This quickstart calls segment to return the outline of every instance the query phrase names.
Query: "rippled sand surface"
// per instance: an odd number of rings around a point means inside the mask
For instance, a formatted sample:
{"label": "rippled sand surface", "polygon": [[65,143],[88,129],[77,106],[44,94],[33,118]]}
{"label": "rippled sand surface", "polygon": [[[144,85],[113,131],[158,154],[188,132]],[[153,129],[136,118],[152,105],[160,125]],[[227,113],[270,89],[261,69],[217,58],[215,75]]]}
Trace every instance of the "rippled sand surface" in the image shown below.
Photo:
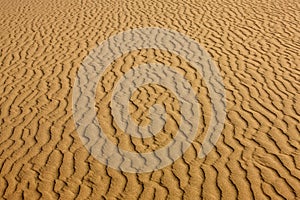
{"label": "rippled sand surface", "polygon": [[[300,198],[300,18],[300,3],[296,1],[231,1],[198,1],[192,0],[178,1],[168,0],[138,1],[130,0],[126,1],[56,0],[51,1],[41,0],[0,0],[0,185],[0,196],[4,199],[163,199],[294,199]],[[134,174],[118,171],[105,166],[89,154],[79,137],[74,124],[72,109],[72,90],[78,69],[89,52],[111,36],[123,31],[143,27],[157,27],[175,30],[192,38],[208,51],[221,73],[226,90],[227,114],[223,131],[214,149],[204,158],[197,158],[209,122],[210,100],[206,84],[198,73],[187,62],[168,52],[145,49],[134,51],[122,56],[109,66],[97,90],[96,100],[97,116],[109,138],[120,147],[129,151],[148,152],[161,147],[171,141],[180,120],[179,105],[173,93],[157,85],[148,85],[135,92],[131,100],[130,109],[133,118],[137,123],[146,124],[150,122],[146,112],[153,103],[165,104],[169,119],[160,134],[153,139],[140,140],[126,136],[116,126],[111,115],[110,98],[114,83],[133,67],[146,62],[157,62],[176,67],[189,81],[198,94],[202,114],[196,139],[182,157],[169,166],[151,173]]]}

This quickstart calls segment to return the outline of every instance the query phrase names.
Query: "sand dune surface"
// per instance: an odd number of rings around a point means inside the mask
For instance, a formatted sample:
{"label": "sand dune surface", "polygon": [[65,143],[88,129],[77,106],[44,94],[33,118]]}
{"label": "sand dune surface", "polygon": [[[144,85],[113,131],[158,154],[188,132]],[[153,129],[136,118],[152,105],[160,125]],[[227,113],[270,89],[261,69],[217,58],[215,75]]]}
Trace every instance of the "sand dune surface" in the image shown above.
{"label": "sand dune surface", "polygon": [[[0,199],[222,199],[300,199],[300,12],[300,2],[290,0],[256,1],[202,1],[188,0],[180,1],[166,0],[142,1],[130,0],[126,1],[58,0],[49,1],[43,0],[0,0],[0,187]],[[96,89],[96,97],[97,119],[110,140],[119,147],[128,151],[151,152],[164,146],[174,138],[180,119],[180,103],[173,92],[156,84],[148,84],[135,91],[130,99],[129,110],[135,124],[145,125],[149,124],[149,108],[155,104],[164,105],[167,113],[165,126],[155,137],[144,139],[131,137],[123,133],[113,120],[110,103],[115,83],[123,77],[126,72],[144,63],[158,63],[170,66],[189,81],[199,100],[200,116],[199,125],[195,139],[185,153],[170,165],[156,171],[145,173],[130,173],[111,168],[98,161],[85,147],[77,132],[73,117],[72,96],[76,75],[83,61],[90,52],[108,38],[121,32],[143,27],[153,27],[177,31],[196,41],[209,53],[223,80],[226,93],[226,116],[222,132],[215,146],[204,159],[197,156],[211,120],[211,101],[206,83],[188,61],[165,50],[141,49],[124,54],[108,66]]]}

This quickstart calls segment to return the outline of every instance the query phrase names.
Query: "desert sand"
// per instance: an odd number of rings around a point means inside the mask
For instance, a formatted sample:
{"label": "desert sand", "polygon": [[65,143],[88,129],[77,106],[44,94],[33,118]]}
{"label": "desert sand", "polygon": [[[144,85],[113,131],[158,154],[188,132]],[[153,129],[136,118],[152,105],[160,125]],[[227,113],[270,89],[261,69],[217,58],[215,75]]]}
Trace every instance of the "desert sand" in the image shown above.
{"label": "desert sand", "polygon": [[[126,1],[56,0],[0,0],[0,184],[0,199],[185,199],[300,199],[300,6],[300,2],[289,0],[261,1],[197,1],[193,0],[177,1],[166,0],[144,1],[130,0]],[[187,61],[165,51],[155,51],[151,49],[133,51],[119,58],[109,66],[99,84],[96,97],[97,117],[109,139],[120,147],[129,151],[149,152],[167,144],[173,137],[180,117],[178,100],[171,92],[157,85],[148,85],[135,92],[131,100],[130,109],[133,120],[142,125],[150,122],[146,112],[153,103],[165,104],[169,117],[163,130],[153,138],[143,140],[129,137],[117,128],[111,115],[110,100],[115,81],[134,66],[149,62],[157,62],[176,67],[190,82],[197,94],[200,104],[201,118],[196,138],[183,156],[167,167],[153,172],[136,174],[119,171],[106,166],[93,157],[85,147],[79,137],[74,124],[72,102],[73,87],[77,71],[86,56],[103,41],[120,32],[141,27],[156,27],[174,30],[186,35],[198,42],[211,56],[213,61],[220,71],[226,91],[226,118],[224,128],[213,150],[204,159],[197,156],[209,123],[210,100],[206,84]]]}

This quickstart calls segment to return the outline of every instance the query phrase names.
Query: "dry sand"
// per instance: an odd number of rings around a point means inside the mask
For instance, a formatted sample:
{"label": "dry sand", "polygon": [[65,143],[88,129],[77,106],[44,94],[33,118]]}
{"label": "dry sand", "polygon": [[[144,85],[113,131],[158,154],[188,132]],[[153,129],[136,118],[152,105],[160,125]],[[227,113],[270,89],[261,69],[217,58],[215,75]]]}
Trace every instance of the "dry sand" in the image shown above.
{"label": "dry sand", "polygon": [[[150,1],[130,1],[50,0],[0,0],[0,7],[0,161],[0,196],[5,199],[76,199],[182,199],[295,199],[300,198],[300,51],[300,1],[198,1],[190,0],[174,2],[170,0]],[[178,102],[172,93],[156,85],[146,86],[134,94],[131,106],[132,116],[137,122],[147,124],[148,117],[143,113],[154,103],[174,104],[165,108],[168,112],[173,113],[162,133],[153,139],[142,141],[136,139],[132,140],[117,129],[110,114],[109,100],[113,85],[112,81],[120,78],[126,70],[144,62],[159,62],[177,66],[198,91],[201,107],[203,113],[197,138],[185,154],[172,165],[152,173],[138,174],[125,173],[106,167],[90,155],[83,145],[75,129],[72,112],[72,89],[77,71],[86,55],[100,43],[116,33],[138,27],[158,27],[176,30],[194,39],[210,53],[224,80],[227,102],[227,116],[224,129],[214,149],[203,159],[198,158],[196,154],[200,147],[209,119],[209,97],[205,84],[200,77],[186,62],[167,52],[148,50],[135,51],[123,56],[110,66],[97,93],[98,117],[110,139],[124,149],[145,152],[158,148],[170,141],[178,120]]]}

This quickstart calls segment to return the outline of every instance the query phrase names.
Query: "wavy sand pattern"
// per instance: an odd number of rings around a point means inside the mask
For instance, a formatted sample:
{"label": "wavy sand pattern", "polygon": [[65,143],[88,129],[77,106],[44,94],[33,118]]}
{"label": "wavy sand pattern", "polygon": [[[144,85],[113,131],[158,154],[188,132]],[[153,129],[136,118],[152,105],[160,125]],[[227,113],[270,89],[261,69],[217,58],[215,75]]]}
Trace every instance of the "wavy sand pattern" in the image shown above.
{"label": "wavy sand pattern", "polygon": [[[68,0],[62,1],[31,0],[17,1],[0,0],[0,94],[0,196],[5,199],[138,199],[221,199],[295,199],[300,198],[300,44],[300,3],[296,1],[197,1],[191,0],[174,2],[170,0],[162,1],[113,1]],[[92,157],[84,147],[75,129],[72,112],[72,89],[76,75],[81,63],[91,50],[107,38],[119,32],[140,27],[158,27],[176,30],[194,39],[210,53],[224,80],[227,102],[227,116],[224,129],[214,149],[203,160],[197,157],[209,120],[210,99],[205,83],[197,72],[184,60],[177,56],[164,51],[145,50],[135,51],[121,57],[111,64],[97,89],[96,106],[100,111],[97,116],[107,133],[108,137],[122,148],[142,152],[152,151],[164,145],[172,139],[180,120],[178,102],[172,93],[164,88],[151,84],[135,92],[131,100],[130,107],[133,119],[139,124],[146,124],[150,122],[145,112],[153,103],[164,103],[168,113],[166,126],[156,137],[145,140],[131,138],[125,135],[116,127],[110,114],[109,100],[115,80],[120,79],[124,73],[133,67],[145,62],[156,62],[173,66],[191,82],[193,88],[198,91],[202,116],[197,137],[184,156],[166,168],[151,173],[134,174],[117,171],[107,167]]]}

